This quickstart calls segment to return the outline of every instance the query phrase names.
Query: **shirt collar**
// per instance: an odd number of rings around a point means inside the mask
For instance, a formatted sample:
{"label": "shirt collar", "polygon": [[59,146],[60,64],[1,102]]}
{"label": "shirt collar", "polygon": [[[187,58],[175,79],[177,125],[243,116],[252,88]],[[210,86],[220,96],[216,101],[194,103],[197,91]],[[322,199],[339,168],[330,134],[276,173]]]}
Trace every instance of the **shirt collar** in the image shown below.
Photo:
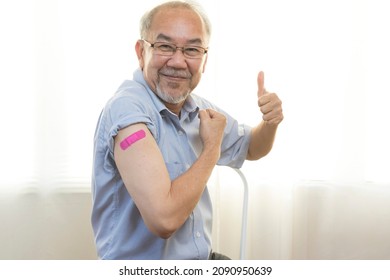
{"label": "shirt collar", "polygon": [[183,113],[183,109],[188,115],[191,122],[196,116],[197,116],[199,111],[199,107],[194,99],[191,95],[189,95],[186,100],[183,106],[182,111]]}
{"label": "shirt collar", "polygon": [[[139,68],[134,72],[133,77],[133,79],[137,82],[143,85],[147,90],[153,102],[160,114],[165,111],[169,111],[164,104],[151,89],[145,80],[143,74],[142,70]],[[184,104],[182,108],[182,114],[187,115],[187,113],[191,122],[196,116],[197,116],[199,111],[199,107],[194,99],[191,95],[189,95]],[[186,116],[181,116],[184,117]]]}

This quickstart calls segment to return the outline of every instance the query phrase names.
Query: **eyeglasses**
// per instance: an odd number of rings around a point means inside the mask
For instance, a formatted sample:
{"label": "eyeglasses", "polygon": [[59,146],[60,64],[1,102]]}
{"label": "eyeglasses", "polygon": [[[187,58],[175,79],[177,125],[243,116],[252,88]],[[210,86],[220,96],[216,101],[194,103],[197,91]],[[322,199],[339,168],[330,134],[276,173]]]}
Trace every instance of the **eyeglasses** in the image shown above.
{"label": "eyeglasses", "polygon": [[151,43],[143,39],[141,40],[147,43],[154,49],[155,53],[155,54],[163,56],[173,56],[177,50],[178,49],[180,49],[185,57],[188,58],[193,59],[197,59],[202,57],[207,53],[208,49],[198,46],[186,45],[188,46],[179,47],[174,44],[165,42],[159,42]]}

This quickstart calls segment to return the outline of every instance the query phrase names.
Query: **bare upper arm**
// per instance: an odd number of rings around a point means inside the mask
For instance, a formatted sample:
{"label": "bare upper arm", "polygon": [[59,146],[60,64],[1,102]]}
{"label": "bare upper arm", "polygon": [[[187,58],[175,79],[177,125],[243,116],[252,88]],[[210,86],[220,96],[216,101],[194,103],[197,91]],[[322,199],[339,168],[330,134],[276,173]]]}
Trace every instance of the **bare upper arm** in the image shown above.
{"label": "bare upper arm", "polygon": [[[147,226],[153,231],[159,211],[164,207],[164,197],[168,196],[171,184],[170,178],[161,153],[155,140],[145,124],[139,123],[127,127],[119,131],[115,139],[114,155],[115,161],[121,176],[128,191],[138,208]],[[136,141],[126,148],[121,147],[119,144],[127,138],[140,130],[145,131],[145,137]]]}

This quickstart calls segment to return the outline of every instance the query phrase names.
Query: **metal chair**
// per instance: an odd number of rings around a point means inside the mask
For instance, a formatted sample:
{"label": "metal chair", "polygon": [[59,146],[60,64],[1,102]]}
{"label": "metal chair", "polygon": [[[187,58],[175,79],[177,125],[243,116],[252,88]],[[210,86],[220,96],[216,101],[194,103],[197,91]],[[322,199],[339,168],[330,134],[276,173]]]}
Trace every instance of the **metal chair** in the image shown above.
{"label": "metal chair", "polygon": [[247,222],[248,202],[248,185],[247,180],[244,174],[241,170],[236,168],[231,168],[234,170],[238,173],[242,181],[244,190],[243,198],[242,213],[241,231],[240,250],[240,258],[241,260],[245,259],[246,249],[247,226]]}

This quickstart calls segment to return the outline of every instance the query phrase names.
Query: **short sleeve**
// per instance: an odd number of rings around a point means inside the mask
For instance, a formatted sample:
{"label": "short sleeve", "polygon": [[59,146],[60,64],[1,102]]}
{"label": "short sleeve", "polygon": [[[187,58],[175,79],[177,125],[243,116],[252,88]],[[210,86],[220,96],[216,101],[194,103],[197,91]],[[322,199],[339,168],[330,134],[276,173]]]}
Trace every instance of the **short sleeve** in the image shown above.
{"label": "short sleeve", "polygon": [[148,128],[151,133],[156,140],[158,140],[158,133],[155,125],[156,121],[153,120],[153,116],[149,110],[145,106],[141,101],[136,99],[131,96],[123,96],[116,99],[110,103],[107,116],[110,120],[110,127],[108,127],[107,139],[107,144],[110,151],[113,155],[114,143],[114,139],[120,130],[125,128],[131,125],[139,123],[144,123]]}

